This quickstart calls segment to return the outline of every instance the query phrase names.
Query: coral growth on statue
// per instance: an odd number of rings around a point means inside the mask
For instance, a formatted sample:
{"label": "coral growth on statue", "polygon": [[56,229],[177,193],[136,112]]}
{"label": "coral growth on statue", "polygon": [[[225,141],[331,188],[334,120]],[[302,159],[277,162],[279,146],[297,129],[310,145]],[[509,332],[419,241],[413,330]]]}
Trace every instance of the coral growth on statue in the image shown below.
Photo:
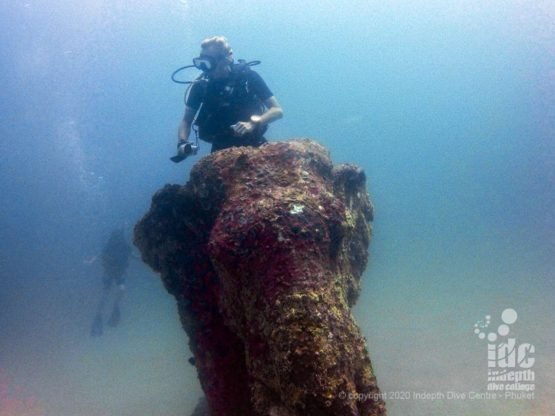
{"label": "coral growth on statue", "polygon": [[386,415],[363,337],[351,314],[351,309],[360,292],[360,279],[367,263],[373,209],[368,197],[364,172],[353,165],[332,165],[328,152],[311,139],[267,144],[259,148],[231,148],[211,154],[195,164],[187,185],[167,185],[153,196],[151,209],[135,227],[135,243],[141,251],[143,260],[159,273],[167,290],[176,298],[182,324],[187,334],[210,414],[216,416],[281,415],[342,415]]}

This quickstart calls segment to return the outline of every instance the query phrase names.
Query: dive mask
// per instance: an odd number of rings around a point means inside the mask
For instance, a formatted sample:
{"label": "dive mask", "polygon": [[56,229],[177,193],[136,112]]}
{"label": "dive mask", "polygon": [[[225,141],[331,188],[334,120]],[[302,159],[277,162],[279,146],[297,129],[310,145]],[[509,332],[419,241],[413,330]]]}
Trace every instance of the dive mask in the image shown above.
{"label": "dive mask", "polygon": [[202,56],[202,55],[198,57],[193,59],[193,65],[198,69],[204,72],[209,72],[215,68],[217,64],[217,60],[214,58],[210,56]]}

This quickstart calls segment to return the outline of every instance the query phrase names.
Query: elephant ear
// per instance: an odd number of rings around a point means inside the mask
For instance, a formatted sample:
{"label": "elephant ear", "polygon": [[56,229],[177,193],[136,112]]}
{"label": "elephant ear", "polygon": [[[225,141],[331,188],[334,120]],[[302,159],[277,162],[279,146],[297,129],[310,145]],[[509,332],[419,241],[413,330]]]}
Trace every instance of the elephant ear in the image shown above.
{"label": "elephant ear", "polygon": [[[167,185],[153,196],[150,210],[144,216],[135,226],[134,235],[134,243],[141,252],[143,261],[155,271],[160,273],[163,282],[169,293],[176,295],[183,292],[184,281],[182,275],[186,277],[199,261],[197,257],[208,240],[210,228],[204,225],[213,223],[214,217],[213,211],[217,212],[218,208],[204,206],[203,199],[193,192],[191,182],[184,186],[176,185]],[[188,277],[193,280],[194,275]]]}
{"label": "elephant ear", "polygon": [[343,164],[333,167],[333,183],[334,195],[343,202],[346,210],[346,231],[344,235],[342,246],[343,254],[340,267],[346,272],[347,300],[350,306],[354,305],[360,293],[360,280],[368,262],[368,249],[372,233],[372,228],[370,223],[373,219],[374,210],[366,188],[366,176],[363,170],[355,165]]}
{"label": "elephant ear", "polygon": [[352,211],[360,211],[368,222],[373,221],[374,208],[369,198],[366,187],[366,176],[363,170],[355,165],[347,164],[343,164],[333,167],[333,178],[334,194],[342,200],[347,208]]}

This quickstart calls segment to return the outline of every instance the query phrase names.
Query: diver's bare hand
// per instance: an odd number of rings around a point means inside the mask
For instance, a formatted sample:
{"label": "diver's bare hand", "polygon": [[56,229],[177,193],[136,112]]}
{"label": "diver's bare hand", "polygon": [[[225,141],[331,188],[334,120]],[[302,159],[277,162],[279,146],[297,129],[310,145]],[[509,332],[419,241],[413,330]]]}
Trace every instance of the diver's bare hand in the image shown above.
{"label": "diver's bare hand", "polygon": [[241,136],[250,133],[255,130],[256,125],[252,122],[239,122],[231,126],[235,134]]}

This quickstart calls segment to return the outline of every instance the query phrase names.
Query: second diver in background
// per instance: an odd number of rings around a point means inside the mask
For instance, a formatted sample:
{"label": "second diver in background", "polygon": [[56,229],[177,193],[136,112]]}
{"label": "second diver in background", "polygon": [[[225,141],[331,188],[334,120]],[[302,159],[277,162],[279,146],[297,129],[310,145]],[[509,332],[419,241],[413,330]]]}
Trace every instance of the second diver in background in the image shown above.
{"label": "second diver in background", "polygon": [[103,312],[106,303],[114,286],[116,287],[116,291],[111,313],[108,321],[108,325],[113,327],[117,326],[121,318],[120,303],[125,291],[125,273],[128,267],[132,251],[131,247],[125,239],[123,227],[113,231],[103,248],[101,255],[101,260],[104,274],[102,279],[103,289],[93,322],[91,330],[91,336],[99,336],[103,334]]}

